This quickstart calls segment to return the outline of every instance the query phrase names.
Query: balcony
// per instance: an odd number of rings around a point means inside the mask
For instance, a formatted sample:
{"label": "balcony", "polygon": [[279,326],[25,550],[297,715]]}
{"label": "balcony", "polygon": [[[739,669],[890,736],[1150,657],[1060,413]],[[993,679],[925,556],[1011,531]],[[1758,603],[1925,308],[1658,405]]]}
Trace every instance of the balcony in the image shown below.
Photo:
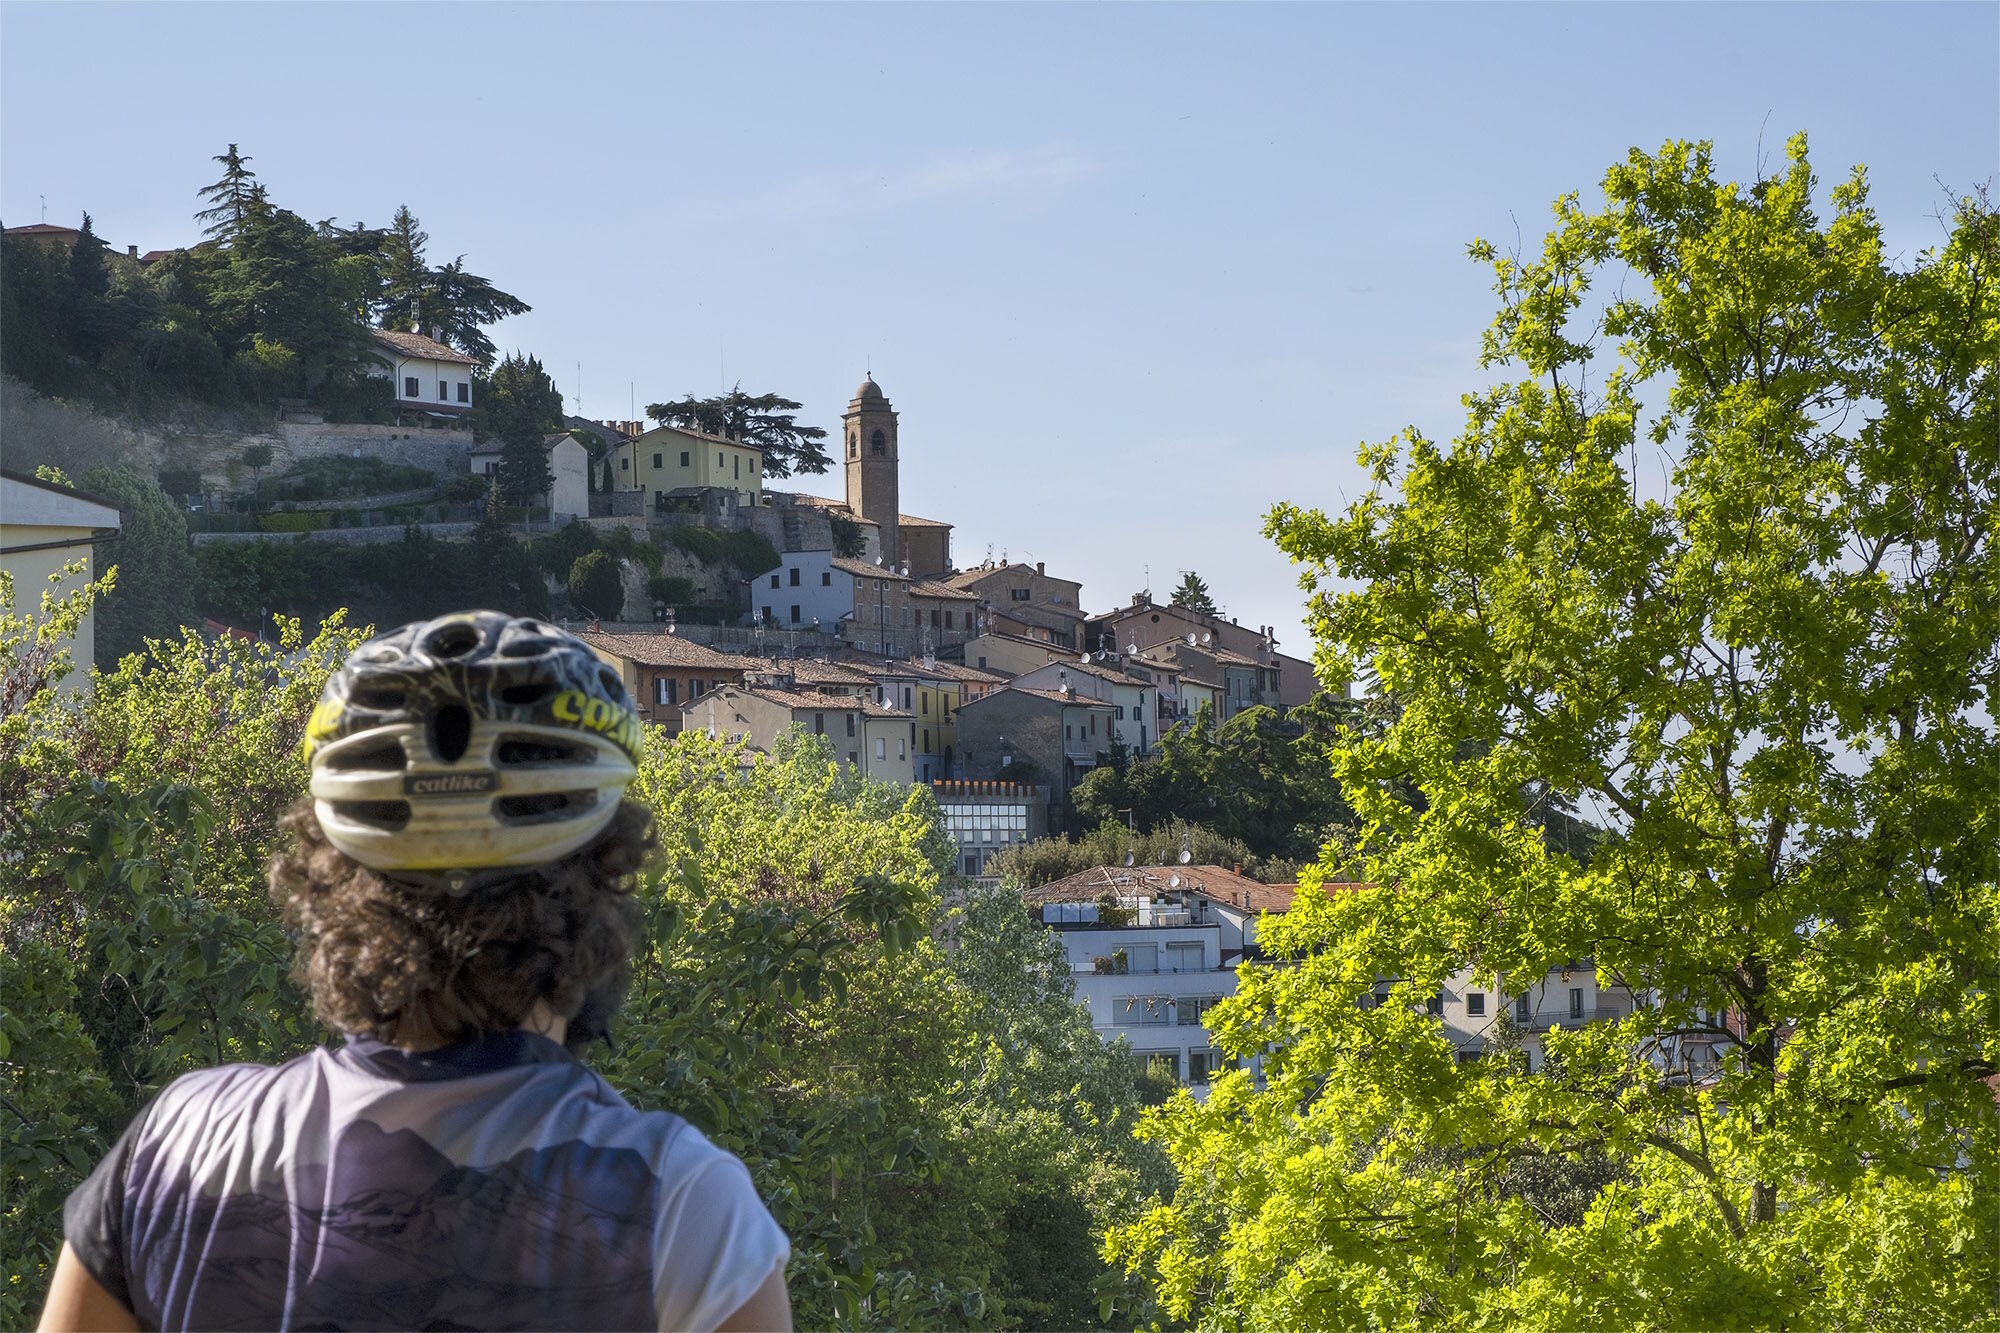
{"label": "balcony", "polygon": [[1592,1023],[1620,1021],[1632,1015],[1634,1009],[1630,1004],[1616,1003],[1584,1008],[1540,1012],[1523,1019],[1516,1010],[1508,1011],[1516,1026],[1527,1033],[1543,1033],[1557,1026],[1571,1029]]}

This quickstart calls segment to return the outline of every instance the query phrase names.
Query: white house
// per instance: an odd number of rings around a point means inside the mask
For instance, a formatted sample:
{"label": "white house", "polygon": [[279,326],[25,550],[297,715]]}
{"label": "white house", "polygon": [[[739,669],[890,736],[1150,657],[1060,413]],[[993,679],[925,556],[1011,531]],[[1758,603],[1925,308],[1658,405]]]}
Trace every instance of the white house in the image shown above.
{"label": "white house", "polygon": [[[117,535],[122,520],[117,508],[62,486],[12,472],[0,472],[0,569],[12,576],[15,613],[35,616],[45,591],[52,591],[59,598],[94,579],[92,543]],[[63,688],[75,688],[85,681],[94,653],[94,611],[85,616],[71,646],[71,670],[61,681]],[[84,563],[81,573],[64,578],[51,587],[50,578],[78,559]]]}
{"label": "white house", "polygon": [[851,575],[836,570],[832,550],[785,552],[778,566],[747,580],[752,621],[782,627],[811,628],[815,621],[824,632],[835,632],[842,620],[853,612],[855,600]]}
{"label": "white house", "polygon": [[[574,517],[588,518],[591,464],[587,448],[567,433],[546,436],[542,446],[548,451],[552,483],[545,497],[551,519],[558,522]],[[469,471],[476,476],[491,477],[498,472],[504,447],[498,440],[490,440],[474,448],[467,454]]]}
{"label": "white house", "polygon": [[[1228,1061],[1210,1042],[1205,1017],[1210,1006],[1236,992],[1238,964],[1257,955],[1256,925],[1263,912],[1288,910],[1293,897],[1292,886],[1262,884],[1219,866],[1192,865],[1183,867],[1098,867],[1024,892],[1023,897],[1062,941],[1070,962],[1078,1000],[1088,1004],[1096,1030],[1107,1044],[1123,1035],[1138,1060],[1168,1069],[1178,1081],[1200,1090]],[[1109,895],[1119,919],[1102,920],[1098,901]]]}
{"label": "white house", "polygon": [[378,373],[392,380],[399,418],[412,418],[442,425],[457,425],[473,410],[472,379],[477,360],[422,334],[376,329],[373,333]]}

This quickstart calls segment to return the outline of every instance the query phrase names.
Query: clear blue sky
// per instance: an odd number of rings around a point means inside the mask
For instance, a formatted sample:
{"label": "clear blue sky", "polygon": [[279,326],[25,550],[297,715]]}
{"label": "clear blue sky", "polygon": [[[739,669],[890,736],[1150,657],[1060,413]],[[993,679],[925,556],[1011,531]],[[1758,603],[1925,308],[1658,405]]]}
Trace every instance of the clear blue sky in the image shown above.
{"label": "clear blue sky", "polygon": [[[108,241],[151,249],[190,242],[195,190],[215,177],[211,156],[238,141],[277,202],[305,216],[382,224],[406,202],[431,235],[434,263],[457,255],[535,308],[495,331],[499,345],[537,353],[591,417],[734,382],[803,399],[806,420],[831,427],[869,364],[902,416],[904,509],[953,522],[960,565],[1003,551],[1080,580],[1095,610],[1198,569],[1229,612],[1307,654],[1293,570],[1258,531],[1274,499],[1336,507],[1359,490],[1354,448],[1411,424],[1451,436],[1493,297],[1462,248],[1473,237],[1537,239],[1558,193],[1586,192],[1630,147],[1709,137],[1724,171],[1745,179],[1804,128],[1824,182],[1866,162],[1891,245],[1909,254],[1937,239],[1938,179],[1961,193],[2000,171],[2000,8],[1993,4],[1404,6],[150,5],[0,4],[0,216],[9,225],[92,213]],[[838,494],[837,472],[803,486]]]}

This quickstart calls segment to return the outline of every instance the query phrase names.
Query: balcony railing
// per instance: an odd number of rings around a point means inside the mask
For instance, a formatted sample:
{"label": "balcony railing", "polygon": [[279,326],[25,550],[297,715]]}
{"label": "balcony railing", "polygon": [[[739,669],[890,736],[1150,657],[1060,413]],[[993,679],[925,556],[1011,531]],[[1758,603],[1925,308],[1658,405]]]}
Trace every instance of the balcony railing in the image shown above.
{"label": "balcony railing", "polygon": [[1508,1010],[1516,1026],[1529,1033],[1545,1032],[1554,1027],[1575,1028],[1591,1023],[1621,1021],[1633,1014],[1633,1007],[1627,1004],[1615,1004],[1573,1009],[1544,1010],[1524,1019],[1516,1011]]}

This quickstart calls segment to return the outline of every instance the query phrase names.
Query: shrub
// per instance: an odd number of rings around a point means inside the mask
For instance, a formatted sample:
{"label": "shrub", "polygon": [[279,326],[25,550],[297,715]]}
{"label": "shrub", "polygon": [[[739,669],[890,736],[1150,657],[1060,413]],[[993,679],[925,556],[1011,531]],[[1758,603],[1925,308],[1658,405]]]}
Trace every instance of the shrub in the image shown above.
{"label": "shrub", "polygon": [[685,604],[693,603],[697,595],[694,580],[681,576],[654,575],[647,583],[648,595],[655,601],[678,607]]}
{"label": "shrub", "polygon": [[624,599],[622,572],[617,559],[604,550],[593,550],[579,557],[572,566],[568,575],[568,590],[573,601],[594,615],[607,619],[617,619],[622,612]]}

